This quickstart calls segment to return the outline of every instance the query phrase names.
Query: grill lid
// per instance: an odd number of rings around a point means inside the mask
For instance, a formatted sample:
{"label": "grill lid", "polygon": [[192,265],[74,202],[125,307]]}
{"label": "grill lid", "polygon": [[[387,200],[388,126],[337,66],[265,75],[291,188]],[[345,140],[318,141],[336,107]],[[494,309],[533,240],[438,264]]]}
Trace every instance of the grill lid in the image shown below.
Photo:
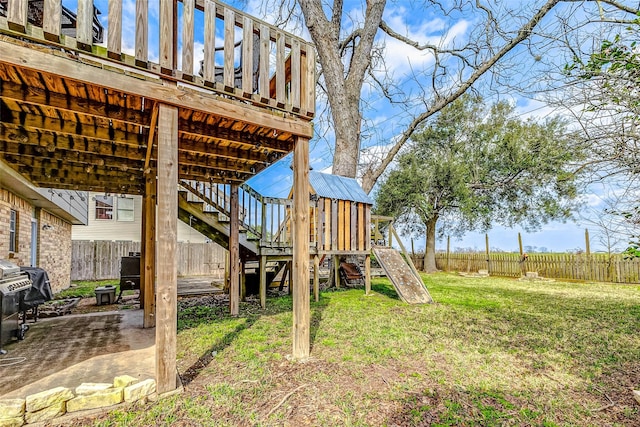
{"label": "grill lid", "polygon": [[8,276],[14,275],[20,272],[20,267],[15,264],[5,260],[0,259],[0,279],[2,279]]}

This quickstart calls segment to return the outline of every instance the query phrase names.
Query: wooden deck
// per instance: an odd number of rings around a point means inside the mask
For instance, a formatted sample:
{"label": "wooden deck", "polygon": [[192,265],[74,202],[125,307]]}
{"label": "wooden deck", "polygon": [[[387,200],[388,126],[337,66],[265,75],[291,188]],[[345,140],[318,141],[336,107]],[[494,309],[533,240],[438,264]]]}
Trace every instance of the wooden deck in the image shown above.
{"label": "wooden deck", "polygon": [[[294,151],[294,188],[298,196],[293,203],[293,234],[303,237],[309,228],[308,205],[308,143],[313,134],[312,120],[315,109],[315,56],[312,44],[213,0],[159,0],[157,14],[150,11],[148,0],[135,1],[135,29],[123,26],[123,0],[108,0],[107,20],[97,21],[93,0],[0,0],[0,159],[37,186],[113,193],[143,195],[141,285],[144,296],[144,327],[156,327],[156,376],[159,394],[176,389],[176,365],[177,269],[175,256],[178,203],[177,183],[182,179],[231,185],[230,266],[230,312],[239,314],[238,185],[287,154]],[[293,356],[302,359],[309,356],[309,318],[308,283],[309,247],[302,239],[294,240],[293,273],[298,289],[295,293],[293,324]],[[203,50],[202,62],[195,58]]]}
{"label": "wooden deck", "polygon": [[[106,47],[93,43],[89,31],[93,22],[92,0],[78,1],[77,34],[75,38],[59,34],[59,16],[45,13],[40,26],[33,25],[18,9],[25,8],[28,0],[8,0],[7,17],[0,17],[0,149],[4,160],[25,177],[39,186],[132,194],[144,193],[144,174],[157,166],[156,130],[159,103],[178,107],[179,178],[206,182],[241,183],[293,150],[296,136],[311,137],[315,85],[313,48],[305,42],[245,15],[235,9],[209,1],[162,2],[160,24],[180,20],[184,30],[179,47],[175,45],[177,28],[168,31],[156,47],[147,46],[149,14],[144,1],[137,2],[139,24],[135,31],[135,56],[126,55],[118,42],[124,38],[117,24],[122,14],[122,0],[110,0]],[[205,56],[200,77],[193,58],[196,40],[204,41]],[[220,54],[214,45],[216,22],[224,31],[224,45]],[[205,20],[205,33],[195,38],[193,23],[200,14]],[[61,0],[46,0],[43,4],[59,11]],[[155,64],[148,58],[155,51],[165,52]],[[183,3],[178,16],[178,3]]]}

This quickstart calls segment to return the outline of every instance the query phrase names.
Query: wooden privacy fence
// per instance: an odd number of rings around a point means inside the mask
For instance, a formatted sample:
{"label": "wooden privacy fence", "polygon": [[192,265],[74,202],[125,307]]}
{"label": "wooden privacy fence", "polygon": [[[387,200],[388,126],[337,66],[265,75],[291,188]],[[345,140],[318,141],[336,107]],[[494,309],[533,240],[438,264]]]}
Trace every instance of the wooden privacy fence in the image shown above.
{"label": "wooden privacy fence", "polygon": [[[140,242],[122,241],[72,241],[72,250],[71,280],[102,280],[119,278],[120,272],[120,259],[132,252],[140,252]],[[220,279],[224,278],[225,264],[225,250],[218,245],[211,243],[178,243],[176,257],[177,255],[178,276],[187,276],[210,275]]]}
{"label": "wooden privacy fence", "polygon": [[[489,270],[490,275],[513,277],[519,277],[528,271],[537,272],[541,276],[547,278],[620,283],[640,283],[640,259],[633,259],[625,260],[621,255],[595,254],[570,254],[566,253],[546,254],[531,253],[523,262],[519,253],[492,253],[488,255],[484,253],[455,253],[437,252],[436,257],[436,265],[438,269],[446,271],[475,272],[482,270]],[[417,268],[422,270],[423,264],[423,255],[417,255],[412,257]]]}

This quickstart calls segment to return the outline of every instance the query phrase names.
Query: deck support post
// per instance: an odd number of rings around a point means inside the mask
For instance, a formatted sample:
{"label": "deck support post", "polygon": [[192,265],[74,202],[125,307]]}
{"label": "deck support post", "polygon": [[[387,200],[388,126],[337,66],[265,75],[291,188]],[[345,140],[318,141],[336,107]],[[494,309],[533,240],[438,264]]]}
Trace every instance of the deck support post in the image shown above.
{"label": "deck support post", "polygon": [[371,256],[372,255],[368,254],[365,257],[365,294],[370,296],[371,292]]}
{"label": "deck support post", "polygon": [[260,276],[259,279],[259,286],[260,300],[261,306],[264,310],[266,307],[266,301],[267,281],[266,272],[267,258],[264,254],[260,256],[259,271]]}
{"label": "deck support post", "polygon": [[159,108],[158,133],[158,195],[158,252],[161,258],[158,264],[156,334],[156,377],[158,394],[165,393],[176,389],[176,375],[177,297],[177,263],[176,259],[177,237],[178,195],[177,191],[178,175],[178,108],[161,104]]}
{"label": "deck support post", "polygon": [[314,298],[315,302],[319,302],[319,257],[316,253],[313,258],[313,282]]}
{"label": "deck support post", "polygon": [[230,185],[230,222],[229,245],[229,267],[230,277],[229,292],[230,314],[236,317],[239,313],[239,300],[240,296],[239,269],[239,210],[238,185]]}
{"label": "deck support post", "polygon": [[148,173],[145,177],[145,192],[143,197],[142,212],[141,266],[141,281],[140,286],[141,304],[144,310],[143,328],[151,328],[155,327],[155,271],[156,265],[155,261],[156,253],[156,174],[155,170]]}
{"label": "deck support post", "polygon": [[296,142],[293,159],[293,251],[292,272],[289,286],[294,286],[293,297],[293,350],[292,355],[294,359],[302,360],[308,358],[310,353],[310,300],[309,277],[309,146],[309,139],[299,137]]}
{"label": "deck support post", "polygon": [[333,258],[333,263],[334,277],[336,289],[341,287],[341,281],[339,271],[340,262],[340,258],[339,255],[334,255]]}

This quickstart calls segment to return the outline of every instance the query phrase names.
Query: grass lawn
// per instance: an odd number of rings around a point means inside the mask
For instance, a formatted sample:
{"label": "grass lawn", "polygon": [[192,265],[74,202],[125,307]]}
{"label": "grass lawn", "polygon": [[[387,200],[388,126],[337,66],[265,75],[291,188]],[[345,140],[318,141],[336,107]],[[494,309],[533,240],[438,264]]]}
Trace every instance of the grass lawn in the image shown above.
{"label": "grass lawn", "polygon": [[184,393],[148,405],[115,411],[101,418],[81,421],[95,425],[174,425],[407,426],[640,426],[640,407],[632,398],[632,389],[640,389],[640,287],[597,284],[527,282],[496,278],[464,278],[448,274],[423,276],[437,304],[412,307],[401,302],[386,278],[373,281],[374,296],[365,296],[362,288],[322,293],[320,303],[312,303],[312,359],[305,363],[291,362],[286,357],[291,350],[291,298],[268,299],[268,310],[242,303],[240,317],[230,318],[222,308],[196,307],[179,312],[178,366],[186,384]]}

